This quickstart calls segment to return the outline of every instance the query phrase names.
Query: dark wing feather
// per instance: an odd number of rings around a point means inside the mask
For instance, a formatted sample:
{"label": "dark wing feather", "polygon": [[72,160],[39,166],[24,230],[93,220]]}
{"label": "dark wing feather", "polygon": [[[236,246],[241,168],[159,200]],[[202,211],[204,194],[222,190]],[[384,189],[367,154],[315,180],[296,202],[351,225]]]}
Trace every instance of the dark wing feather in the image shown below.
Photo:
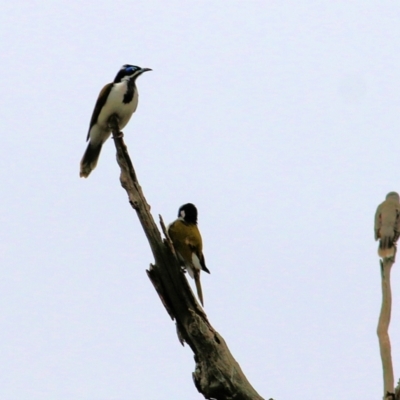
{"label": "dark wing feather", "polygon": [[206,266],[205,263],[205,259],[203,254],[199,249],[198,247],[191,243],[189,243],[189,248],[190,246],[191,251],[195,253],[199,259],[202,270],[210,274],[210,272]]}
{"label": "dark wing feather", "polygon": [[87,140],[88,141],[90,137],[90,131],[93,126],[96,122],[98,118],[102,108],[106,102],[106,101],[111,90],[113,85],[113,83],[108,83],[110,84],[105,85],[102,90],[101,90],[91,117],[89,129],[87,137],[86,141]]}
{"label": "dark wing feather", "polygon": [[394,229],[394,236],[393,241],[395,244],[398,240],[400,236],[400,210],[398,207],[396,210],[396,219]]}
{"label": "dark wing feather", "polygon": [[201,254],[200,262],[202,267],[202,270],[210,274],[210,272],[206,266],[205,263],[205,259],[203,254]]}
{"label": "dark wing feather", "polygon": [[375,215],[374,224],[374,228],[375,240],[378,240],[380,236],[379,232],[381,225],[381,209],[382,204],[380,204],[377,209]]}

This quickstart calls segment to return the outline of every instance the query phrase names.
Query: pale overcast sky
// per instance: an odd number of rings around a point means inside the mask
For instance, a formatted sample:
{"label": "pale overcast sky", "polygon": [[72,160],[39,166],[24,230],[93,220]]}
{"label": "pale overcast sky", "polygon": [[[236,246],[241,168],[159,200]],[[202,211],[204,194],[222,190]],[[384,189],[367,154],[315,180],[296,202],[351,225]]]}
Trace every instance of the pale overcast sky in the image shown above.
{"label": "pale overcast sky", "polygon": [[[197,205],[209,275],[202,276],[205,305],[209,319],[225,340],[254,388],[266,399],[349,399],[376,399],[382,397],[382,376],[376,329],[381,300],[379,263],[372,231],[375,210],[388,191],[399,190],[400,70],[400,3],[392,1],[74,1],[3,1],[0,16],[1,47],[0,80],[2,143],[0,150],[1,163],[0,298],[0,398],[6,400],[61,400],[202,399],[191,379],[194,363],[190,349],[179,344],[175,329],[145,273],[153,258],[137,218],[120,186],[113,142],[106,142],[98,166],[88,179],[79,179],[79,162],[83,154],[90,117],[100,88],[113,79],[122,64],[129,63],[154,69],[138,78],[139,108],[123,132],[138,176],[154,216],[162,214],[166,223],[175,219],[179,206],[190,201]],[[393,299],[391,334],[396,381],[400,376],[400,272],[396,264],[392,273]]]}

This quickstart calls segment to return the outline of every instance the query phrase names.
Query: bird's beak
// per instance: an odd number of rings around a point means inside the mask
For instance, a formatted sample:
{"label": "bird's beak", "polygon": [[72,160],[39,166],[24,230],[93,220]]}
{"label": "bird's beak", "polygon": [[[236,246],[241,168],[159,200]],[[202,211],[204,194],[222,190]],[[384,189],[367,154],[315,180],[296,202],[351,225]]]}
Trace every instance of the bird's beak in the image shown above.
{"label": "bird's beak", "polygon": [[152,71],[152,69],[148,68],[143,68],[140,70],[140,74],[141,74],[148,71]]}

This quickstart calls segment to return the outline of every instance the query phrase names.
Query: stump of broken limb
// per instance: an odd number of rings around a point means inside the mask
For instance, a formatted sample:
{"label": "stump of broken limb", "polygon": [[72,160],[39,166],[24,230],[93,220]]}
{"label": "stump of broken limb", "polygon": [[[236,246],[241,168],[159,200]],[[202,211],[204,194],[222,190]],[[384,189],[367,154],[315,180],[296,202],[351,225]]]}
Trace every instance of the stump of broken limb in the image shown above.
{"label": "stump of broken limb", "polygon": [[126,190],[130,204],[136,212],[152,251],[155,261],[146,272],[171,319],[175,321],[178,338],[181,344],[187,343],[193,352],[195,361],[195,370],[192,374],[194,383],[198,391],[203,394],[206,399],[229,400],[263,400],[250,384],[236,361],[230,352],[223,338],[211,325],[205,313],[195,298],[177,259],[171,242],[166,235],[164,224],[160,216],[160,222],[165,236],[163,240],[150,212],[150,208],[144,196],[140,186],[131,160],[118,125],[118,120],[116,116],[112,116],[109,121],[109,125],[112,131],[117,153],[116,157],[121,170],[120,179],[122,187]]}

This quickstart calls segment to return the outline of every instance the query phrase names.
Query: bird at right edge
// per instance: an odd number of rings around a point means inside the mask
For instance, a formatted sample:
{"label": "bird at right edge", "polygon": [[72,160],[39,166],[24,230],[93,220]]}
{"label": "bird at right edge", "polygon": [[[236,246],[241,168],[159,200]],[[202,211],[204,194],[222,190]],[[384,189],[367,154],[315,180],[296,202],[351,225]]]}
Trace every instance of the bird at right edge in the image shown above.
{"label": "bird at right edge", "polygon": [[400,200],[398,192],[391,192],[387,194],[385,201],[384,200],[378,207],[375,216],[374,233],[375,231],[375,240],[379,240],[378,254],[382,259],[386,259],[394,257],[396,252],[396,243],[400,235]]}
{"label": "bird at right edge", "polygon": [[204,256],[202,250],[202,238],[197,225],[197,220],[198,214],[197,209],[192,203],[188,203],[179,207],[178,218],[167,227],[167,232],[173,244],[179,260],[184,268],[185,267],[189,274],[195,281],[197,293],[201,303],[204,307],[203,295],[200,280],[200,274],[201,270],[210,273],[210,272],[206,266]]}

